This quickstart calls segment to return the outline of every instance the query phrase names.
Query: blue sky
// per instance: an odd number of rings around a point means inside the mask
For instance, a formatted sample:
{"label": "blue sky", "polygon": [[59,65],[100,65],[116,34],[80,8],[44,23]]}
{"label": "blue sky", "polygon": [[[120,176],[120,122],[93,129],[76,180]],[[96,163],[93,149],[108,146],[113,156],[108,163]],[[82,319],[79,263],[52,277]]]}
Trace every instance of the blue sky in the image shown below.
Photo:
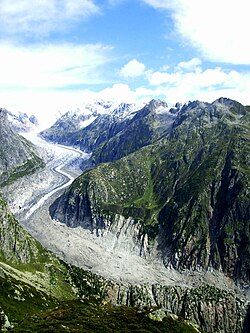
{"label": "blue sky", "polygon": [[116,99],[128,102],[161,98],[171,105],[179,101],[198,100],[211,101],[222,96],[238,100],[244,104],[250,104],[250,55],[248,17],[250,4],[248,0],[229,1],[223,0],[95,0],[33,0],[0,0],[0,106],[9,109],[38,114],[49,121],[58,111],[64,112],[82,105],[85,101],[93,98]]}

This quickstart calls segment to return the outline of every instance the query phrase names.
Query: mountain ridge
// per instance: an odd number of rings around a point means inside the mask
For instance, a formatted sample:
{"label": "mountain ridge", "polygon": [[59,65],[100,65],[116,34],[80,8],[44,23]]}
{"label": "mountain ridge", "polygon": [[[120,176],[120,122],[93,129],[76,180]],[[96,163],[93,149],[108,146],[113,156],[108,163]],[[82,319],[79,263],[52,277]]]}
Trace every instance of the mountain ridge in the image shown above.
{"label": "mountain ridge", "polygon": [[[248,241],[243,241],[247,236],[247,225],[249,221],[249,206],[247,196],[247,187],[250,181],[248,168],[249,146],[249,109],[233,102],[233,109],[230,100],[220,99],[214,104],[190,103],[177,117],[170,133],[155,143],[140,149],[114,163],[103,164],[85,173],[76,180],[59,201],[57,208],[53,207],[51,216],[70,226],[82,225],[87,228],[102,229],[111,224],[116,213],[126,218],[131,217],[138,221],[143,221],[144,230],[139,236],[147,235],[152,241],[157,236],[165,240],[159,242],[158,248],[166,265],[181,269],[193,267],[192,260],[205,269],[210,266],[222,270],[236,280],[249,283],[249,262],[247,252],[243,256],[244,260],[233,273],[230,266],[237,261],[236,251],[247,251]],[[224,228],[235,230],[234,220],[243,219],[239,238],[224,229],[220,230],[220,219],[226,219]],[[200,226],[201,234],[195,236],[194,224],[197,228],[199,219],[203,221]],[[227,248],[234,252],[227,253],[229,263],[221,259]],[[203,215],[195,218],[199,204]],[[229,213],[232,206],[236,210],[234,218]],[[186,232],[190,232],[190,243],[187,243]],[[229,199],[222,199],[225,192],[228,192]],[[183,251],[179,258],[177,247]],[[208,240],[211,253],[206,250]],[[220,234],[221,240],[216,236],[217,230]],[[205,231],[206,239],[200,238]],[[197,244],[191,242],[197,237]],[[206,194],[209,187],[211,195]],[[240,116],[242,125],[237,121]],[[235,271],[241,271],[240,275]],[[211,229],[207,227],[212,224]]]}

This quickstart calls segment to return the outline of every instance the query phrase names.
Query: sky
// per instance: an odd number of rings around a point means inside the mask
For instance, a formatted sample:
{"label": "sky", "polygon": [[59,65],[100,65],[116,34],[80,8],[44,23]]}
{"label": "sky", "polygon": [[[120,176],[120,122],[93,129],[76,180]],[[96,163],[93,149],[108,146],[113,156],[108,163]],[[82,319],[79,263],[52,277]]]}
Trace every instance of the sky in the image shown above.
{"label": "sky", "polygon": [[126,102],[147,101],[153,98],[164,100],[171,106],[178,102],[184,103],[190,100],[212,101],[220,97],[226,97],[237,100],[243,104],[250,105],[250,83],[249,0],[102,0],[0,0],[0,106],[12,111],[19,111],[37,115],[46,126],[60,114],[79,107],[91,99],[115,100]]}

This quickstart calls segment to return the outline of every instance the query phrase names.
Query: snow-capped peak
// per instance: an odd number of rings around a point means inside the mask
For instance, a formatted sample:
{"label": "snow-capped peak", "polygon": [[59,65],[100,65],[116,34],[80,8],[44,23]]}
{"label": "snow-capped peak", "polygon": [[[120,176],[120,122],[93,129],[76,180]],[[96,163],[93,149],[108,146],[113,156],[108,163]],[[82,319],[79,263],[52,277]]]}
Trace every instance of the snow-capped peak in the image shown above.
{"label": "snow-capped peak", "polygon": [[94,100],[91,102],[85,103],[76,109],[68,111],[57,120],[54,126],[61,127],[65,129],[78,130],[86,127],[92,123],[97,117],[106,115],[112,117],[117,120],[121,120],[125,118],[131,118],[137,110],[141,109],[145,104],[135,104],[114,102],[101,100]]}
{"label": "snow-capped peak", "polygon": [[12,128],[17,132],[28,132],[33,130],[38,126],[38,122],[37,118],[33,115],[29,117],[26,113],[15,111],[10,111],[6,110],[8,119],[10,123]]}

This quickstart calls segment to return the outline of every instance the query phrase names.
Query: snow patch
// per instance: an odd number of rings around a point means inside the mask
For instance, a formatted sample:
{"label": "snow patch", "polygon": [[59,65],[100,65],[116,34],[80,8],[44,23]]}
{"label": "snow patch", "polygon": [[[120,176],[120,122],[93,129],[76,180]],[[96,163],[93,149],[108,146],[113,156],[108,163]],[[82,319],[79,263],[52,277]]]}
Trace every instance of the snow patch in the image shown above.
{"label": "snow patch", "polygon": [[92,123],[97,117],[93,116],[92,115],[89,119],[82,121],[79,122],[79,128],[81,128],[81,129],[86,127]]}

